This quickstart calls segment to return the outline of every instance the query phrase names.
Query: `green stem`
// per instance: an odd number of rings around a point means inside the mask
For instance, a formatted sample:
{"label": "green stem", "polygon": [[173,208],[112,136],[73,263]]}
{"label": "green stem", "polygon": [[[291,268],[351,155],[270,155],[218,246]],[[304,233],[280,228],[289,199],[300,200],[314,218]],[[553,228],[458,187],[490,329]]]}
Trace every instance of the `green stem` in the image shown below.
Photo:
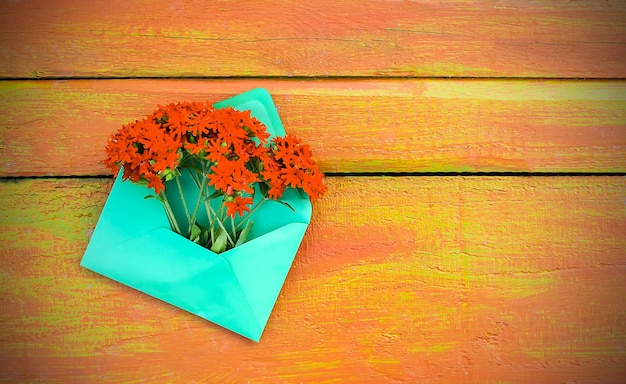
{"label": "green stem", "polygon": [[231,216],[230,219],[232,232],[233,234],[233,238],[235,242],[239,239],[237,239],[236,229],[234,221],[234,217]]}
{"label": "green stem", "polygon": [[226,233],[227,239],[231,244],[232,245],[234,245],[234,243],[228,232],[222,222],[218,216],[218,215],[213,209],[207,201],[205,201],[205,207],[207,210],[207,212],[210,212],[210,216],[212,214],[217,222],[220,228]]}
{"label": "green stem", "polygon": [[160,196],[166,211],[166,213],[171,224],[173,228],[176,233],[181,234],[181,231],[173,212],[166,195],[164,190],[159,194]]}
{"label": "green stem", "polygon": [[253,213],[264,203],[269,200],[268,198],[264,197],[263,198],[242,220],[236,227],[236,229],[238,229],[248,221]]}
{"label": "green stem", "polygon": [[204,200],[204,202],[205,210],[206,210],[209,221],[209,227],[212,228],[213,228],[214,224],[214,217],[212,213],[212,209],[210,206],[210,201],[206,200]]}
{"label": "green stem", "polygon": [[223,222],[225,218],[224,212],[224,208],[223,201],[222,199],[222,204],[219,206],[216,217],[217,216],[219,221]]}
{"label": "green stem", "polygon": [[196,177],[196,173],[198,172],[194,172],[192,169],[188,168],[187,169],[190,175],[196,186],[196,187],[200,188],[200,183]]}
{"label": "green stem", "polygon": [[198,188],[200,188],[200,178],[205,179],[206,177],[207,169],[206,165],[206,161],[202,161],[201,168],[201,173],[196,170],[200,168],[198,165],[197,166],[195,159],[192,158],[191,161],[194,168],[187,168],[193,180]]}
{"label": "green stem", "polygon": [[223,223],[225,216],[221,220],[220,215],[224,213],[223,204],[218,212],[217,212],[212,208],[209,200],[203,198],[203,193],[204,188],[208,185],[208,178],[206,177],[207,169],[207,163],[203,161],[202,166],[202,182],[199,181],[199,176],[197,179],[195,174],[190,170],[188,171],[192,174],[192,178],[197,187],[200,189],[200,196],[195,209],[193,219],[195,220],[199,203],[201,201],[203,202],[209,221],[209,227],[212,233],[214,226],[215,222],[217,222],[218,226],[224,231],[227,237],[227,240],[233,247],[235,243],[231,237],[228,231],[225,227]]}
{"label": "green stem", "polygon": [[204,197],[203,195],[204,189],[207,184],[207,179],[205,176],[199,188],[199,193],[192,216],[190,222],[190,227],[194,224],[196,223],[197,214],[200,206],[200,204]]}
{"label": "green stem", "polygon": [[[213,229],[213,215],[211,214],[210,203],[206,199],[205,201],[202,193],[204,189],[203,186],[206,187],[208,183],[208,179],[206,176],[206,167],[204,163],[202,165],[202,176],[198,175],[198,172],[188,168],[188,170],[196,186],[200,190],[199,201],[203,201],[206,210],[209,221],[209,227]],[[198,180],[202,177],[202,183]],[[195,161],[193,161],[193,165],[196,166]],[[198,213],[195,211],[194,216]]]}
{"label": "green stem", "polygon": [[184,209],[188,223],[188,236],[190,236],[191,232],[192,225],[191,218],[184,195],[182,187],[180,180],[180,174],[175,177],[178,189],[180,196]]}

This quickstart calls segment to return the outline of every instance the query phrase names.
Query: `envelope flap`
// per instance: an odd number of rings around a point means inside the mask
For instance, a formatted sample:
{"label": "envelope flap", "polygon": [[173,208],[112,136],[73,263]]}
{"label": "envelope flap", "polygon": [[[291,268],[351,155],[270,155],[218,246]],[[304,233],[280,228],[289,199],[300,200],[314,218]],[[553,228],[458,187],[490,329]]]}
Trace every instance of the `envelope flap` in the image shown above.
{"label": "envelope flap", "polygon": [[183,309],[247,337],[254,339],[260,337],[261,329],[246,295],[242,290],[239,282],[225,258],[207,250],[187,240],[168,229],[157,229],[149,233],[132,238],[117,246],[112,246],[105,250],[107,257],[91,257],[87,252],[81,263],[82,266]]}
{"label": "envelope flap", "polygon": [[272,98],[268,91],[263,88],[257,88],[246,92],[214,104],[214,108],[222,108],[230,106],[238,110],[250,110],[253,117],[255,117],[266,125],[267,130],[270,134],[270,138],[277,136],[285,136],[285,131]]}
{"label": "envelope flap", "polygon": [[107,238],[123,239],[137,236],[151,231],[157,228],[169,229],[170,225],[162,203],[155,198],[145,198],[154,195],[154,191],[143,186],[135,184],[128,180],[123,182],[121,170],[116,178],[98,223],[98,235]]}
{"label": "envelope flap", "polygon": [[233,271],[243,292],[251,306],[252,311],[259,324],[261,331],[265,326],[267,322],[293,261],[308,225],[307,223],[291,223],[264,235],[223,254]]}
{"label": "envelope flap", "polygon": [[[273,200],[266,201],[249,219],[254,223],[248,237],[251,240],[292,223],[298,223],[306,225],[310,222],[312,214],[312,206],[310,200],[304,195],[293,189],[287,189],[280,200],[289,205],[292,209],[285,205]],[[258,204],[261,199],[260,193],[258,193],[254,204]]]}

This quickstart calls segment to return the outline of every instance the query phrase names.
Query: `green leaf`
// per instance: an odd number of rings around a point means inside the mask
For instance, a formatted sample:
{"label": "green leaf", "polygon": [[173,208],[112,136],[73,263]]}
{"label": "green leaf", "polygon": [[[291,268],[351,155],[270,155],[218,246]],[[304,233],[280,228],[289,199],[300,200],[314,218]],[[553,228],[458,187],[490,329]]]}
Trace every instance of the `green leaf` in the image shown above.
{"label": "green leaf", "polygon": [[264,182],[260,182],[259,185],[259,189],[263,197],[267,197],[267,194],[269,190],[269,186],[268,184]]}
{"label": "green leaf", "polygon": [[216,190],[216,191],[205,199],[205,201],[208,200],[210,200],[214,198],[219,197],[223,195],[223,192],[218,190]]}
{"label": "green leaf", "polygon": [[211,227],[210,230],[210,236],[209,243],[207,244],[211,244],[215,242],[215,232],[213,227]]}
{"label": "green leaf", "polygon": [[295,213],[296,212],[294,208],[291,205],[284,201],[280,200],[275,200],[276,202],[281,204],[287,207],[292,211]]}
{"label": "green leaf", "polygon": [[209,231],[205,228],[203,228],[201,234],[200,239],[200,243],[201,245],[206,247],[209,243]]}
{"label": "green leaf", "polygon": [[199,239],[202,232],[201,228],[195,223],[192,224],[191,230],[190,239],[195,242]]}
{"label": "green leaf", "polygon": [[252,157],[246,164],[246,168],[252,172],[258,174],[259,174],[263,171],[264,165],[263,167],[263,162],[257,157]]}
{"label": "green leaf", "polygon": [[240,232],[239,237],[235,245],[235,247],[236,247],[246,242],[250,231],[254,222],[252,221],[248,221],[245,226],[243,230]]}
{"label": "green leaf", "polygon": [[210,249],[212,251],[216,253],[220,253],[227,249],[227,234],[220,228],[219,230],[218,228],[219,234]]}
{"label": "green leaf", "polygon": [[145,187],[147,187],[149,182],[145,179],[141,179],[139,180],[134,182],[135,184]]}
{"label": "green leaf", "polygon": [[194,171],[198,174],[200,175],[204,175],[204,174],[203,170],[194,163],[195,164],[189,164],[189,163],[185,165],[185,167],[190,169]]}
{"label": "green leaf", "polygon": [[146,200],[150,199],[154,199],[159,200],[162,204],[163,202],[163,197],[160,195],[147,195],[143,198]]}

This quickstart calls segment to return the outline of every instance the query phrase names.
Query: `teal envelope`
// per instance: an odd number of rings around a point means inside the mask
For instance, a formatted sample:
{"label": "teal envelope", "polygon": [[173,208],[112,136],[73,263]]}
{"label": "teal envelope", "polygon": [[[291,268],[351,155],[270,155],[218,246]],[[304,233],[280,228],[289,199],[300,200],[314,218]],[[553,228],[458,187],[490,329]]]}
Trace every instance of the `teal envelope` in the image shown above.
{"label": "teal envelope", "polygon": [[[258,342],[260,338],[311,218],[311,205],[308,197],[293,190],[286,190],[283,200],[292,206],[295,212],[283,205],[272,201],[265,202],[252,216],[254,223],[248,242],[224,253],[216,254],[188,240],[172,231],[162,205],[157,199],[144,199],[148,195],[153,194],[153,190],[122,180],[121,173],[116,179],[81,262],[81,266],[185,310],[246,337]],[[255,89],[216,104],[216,108],[230,106],[239,110],[252,110],[252,115],[264,123],[272,136],[283,136],[285,132],[271,97],[265,89]]]}

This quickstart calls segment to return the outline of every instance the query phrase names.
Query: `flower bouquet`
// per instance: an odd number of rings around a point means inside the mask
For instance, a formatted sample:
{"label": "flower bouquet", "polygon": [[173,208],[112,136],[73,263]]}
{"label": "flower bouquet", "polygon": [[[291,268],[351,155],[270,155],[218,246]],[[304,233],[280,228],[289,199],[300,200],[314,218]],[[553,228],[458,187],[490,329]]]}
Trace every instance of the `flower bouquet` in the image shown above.
{"label": "flower bouquet", "polygon": [[310,201],[324,194],[323,175],[311,157],[311,150],[296,137],[285,133],[270,95],[264,89],[255,89],[212,106],[206,103],[180,103],[161,106],[151,115],[122,127],[108,142],[105,164],[118,175],[81,263],[87,268],[172,304],[254,340],[259,340],[310,219],[311,213]]}

